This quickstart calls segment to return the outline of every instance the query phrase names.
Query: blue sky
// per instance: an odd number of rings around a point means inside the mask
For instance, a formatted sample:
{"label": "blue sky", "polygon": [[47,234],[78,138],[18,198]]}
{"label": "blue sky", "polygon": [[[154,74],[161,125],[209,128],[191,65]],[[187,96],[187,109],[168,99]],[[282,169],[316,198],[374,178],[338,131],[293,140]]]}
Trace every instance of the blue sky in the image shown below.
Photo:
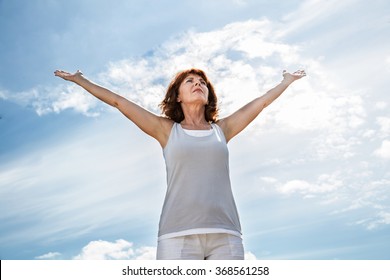
{"label": "blue sky", "polygon": [[190,67],[202,68],[209,74],[219,97],[222,116],[227,115],[261,94],[281,80],[282,70],[306,69],[308,75],[289,89],[241,134],[229,143],[232,184],[243,227],[246,259],[390,259],[390,116],[389,112],[390,36],[390,4],[386,0],[306,1],[203,0],[199,1],[112,1],[0,0],[0,259],[153,259],[155,254],[157,227],[165,191],[165,169],[161,149],[156,141],[145,135],[115,110],[95,100],[79,88],[53,76],[55,69],[74,71],[80,68],[87,77],[118,92],[155,112],[169,81],[177,71]]}

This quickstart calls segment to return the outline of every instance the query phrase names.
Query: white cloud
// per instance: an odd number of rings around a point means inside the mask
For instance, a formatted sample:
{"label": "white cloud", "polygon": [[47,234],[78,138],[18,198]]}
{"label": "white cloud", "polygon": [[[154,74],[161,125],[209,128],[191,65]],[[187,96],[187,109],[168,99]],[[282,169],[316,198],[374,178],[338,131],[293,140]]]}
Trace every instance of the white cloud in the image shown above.
{"label": "white cloud", "polygon": [[67,87],[66,91],[59,93],[58,99],[53,102],[50,107],[46,108],[37,108],[38,115],[42,115],[51,112],[59,113],[67,109],[74,109],[77,111],[86,115],[95,116],[98,114],[94,113],[90,113],[91,109],[96,106],[96,100],[90,95],[86,93],[78,87],[72,85]]}
{"label": "white cloud", "polygon": [[249,252],[245,252],[245,254],[244,259],[247,260],[257,260],[257,258],[252,252],[248,251]]}
{"label": "white cloud", "polygon": [[379,126],[380,137],[389,137],[390,135],[390,117],[378,117],[376,120],[376,121]]}
{"label": "white cloud", "polygon": [[375,155],[381,158],[386,159],[390,159],[390,141],[388,140],[384,140],[381,144],[381,145],[378,149],[374,151],[374,155]]}
{"label": "white cloud", "polygon": [[49,252],[49,253],[39,256],[35,257],[35,259],[44,260],[56,259],[60,257],[63,254],[56,252]]}
{"label": "white cloud", "polygon": [[59,113],[68,109],[72,109],[88,116],[96,116],[97,114],[93,110],[98,103],[96,99],[76,85],[67,83],[54,87],[46,87],[38,86],[26,91],[14,93],[5,93],[4,98],[26,107],[32,107],[38,115],[42,115],[52,113]]}
{"label": "white cloud", "polygon": [[390,69],[390,55],[388,56],[387,56],[385,60],[388,66],[388,69]]}
{"label": "white cloud", "polygon": [[313,189],[315,189],[315,186],[314,186],[308,182],[303,180],[291,180],[280,187],[279,190],[282,193],[287,194],[297,192],[312,192]]}
{"label": "white cloud", "polygon": [[381,211],[378,215],[380,217],[379,222],[380,224],[384,224],[389,225],[390,223],[390,212]]}
{"label": "white cloud", "polygon": [[298,193],[303,195],[307,197],[317,194],[328,193],[337,191],[341,187],[343,186],[343,182],[337,178],[338,176],[334,174],[332,175],[324,174],[318,177],[316,183],[311,183],[305,180],[299,180],[297,179],[288,181],[277,188],[280,193],[285,194],[289,194]]}
{"label": "white cloud", "polygon": [[249,0],[232,0],[232,3],[239,6],[245,6],[249,3],[246,2]]}
{"label": "white cloud", "polygon": [[135,248],[133,243],[122,239],[112,242],[101,240],[93,241],[89,242],[86,246],[82,248],[81,252],[76,256],[72,259],[81,260],[154,260],[156,255],[156,248],[154,247],[146,246]]}
{"label": "white cloud", "polygon": [[375,230],[384,225],[390,225],[390,212],[382,211],[381,211],[374,216],[375,217],[360,220],[355,223],[358,225],[363,225],[369,230]]}
{"label": "white cloud", "polygon": [[2,99],[6,100],[7,99],[7,95],[9,95],[5,92],[7,91],[0,90],[0,99]]}
{"label": "white cloud", "polygon": [[291,13],[283,17],[283,21],[290,23],[284,27],[286,28],[280,30],[280,34],[284,35],[289,34],[293,32],[301,32],[311,28],[317,28],[321,23],[329,21],[330,17],[339,15],[341,11],[342,12],[346,10],[344,9],[349,6],[355,2],[355,0],[346,0],[341,3],[336,0],[323,1],[319,0],[306,0],[308,1],[303,1],[299,8]]}
{"label": "white cloud", "polygon": [[90,243],[81,249],[81,253],[73,258],[79,260],[116,260],[131,259],[135,254],[133,247],[133,243],[127,241],[122,239],[121,239],[114,242],[110,242],[101,240],[88,242]]}
{"label": "white cloud", "polygon": [[271,184],[273,184],[277,182],[278,180],[276,178],[270,177],[261,177],[260,179],[265,182]]}
{"label": "white cloud", "polygon": [[149,246],[146,246],[138,248],[135,251],[135,260],[152,260],[156,259],[156,254],[157,248],[155,247]]}
{"label": "white cloud", "polygon": [[382,110],[386,109],[388,105],[387,102],[383,101],[380,101],[376,103],[375,106],[377,109]]}

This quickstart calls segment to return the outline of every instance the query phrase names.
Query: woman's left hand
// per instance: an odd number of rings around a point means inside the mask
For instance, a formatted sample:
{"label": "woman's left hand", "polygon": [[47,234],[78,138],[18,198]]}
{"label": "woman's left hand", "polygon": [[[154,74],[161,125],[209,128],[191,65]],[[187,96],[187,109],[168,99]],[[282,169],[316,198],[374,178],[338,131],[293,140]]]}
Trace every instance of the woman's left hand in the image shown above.
{"label": "woman's left hand", "polygon": [[297,80],[302,78],[302,77],[306,76],[306,74],[304,70],[298,70],[292,73],[290,73],[285,70],[283,72],[283,78],[284,78],[282,82],[288,85]]}

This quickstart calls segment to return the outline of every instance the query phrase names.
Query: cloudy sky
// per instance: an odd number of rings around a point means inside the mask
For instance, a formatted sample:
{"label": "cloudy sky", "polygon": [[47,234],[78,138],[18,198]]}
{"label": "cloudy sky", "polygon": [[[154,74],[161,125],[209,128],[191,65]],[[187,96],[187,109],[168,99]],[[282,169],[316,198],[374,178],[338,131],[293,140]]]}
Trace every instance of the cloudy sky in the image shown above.
{"label": "cloudy sky", "polygon": [[0,259],[155,259],[157,227],[165,192],[165,169],[161,149],[157,142],[142,133],[120,113],[95,100],[79,88],[54,76],[53,70],[83,71],[84,75],[157,113],[167,85],[177,71],[191,67],[203,68],[215,85],[223,117],[266,91],[281,80],[282,70],[306,69],[308,76],[295,83],[243,132],[229,143],[232,184],[242,223],[247,259],[390,259],[390,100],[390,3],[386,0],[361,1],[357,0],[293,0],[289,1],[243,0],[156,1],[56,0],[0,0]]}

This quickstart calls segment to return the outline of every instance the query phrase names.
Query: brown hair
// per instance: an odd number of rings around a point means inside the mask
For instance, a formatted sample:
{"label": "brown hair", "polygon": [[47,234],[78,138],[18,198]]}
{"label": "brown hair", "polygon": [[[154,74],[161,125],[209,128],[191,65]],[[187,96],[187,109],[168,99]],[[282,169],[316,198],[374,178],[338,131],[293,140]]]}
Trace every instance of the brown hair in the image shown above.
{"label": "brown hair", "polygon": [[165,97],[159,106],[162,110],[163,114],[170,119],[178,123],[184,120],[184,114],[180,104],[177,100],[179,93],[179,88],[184,79],[190,74],[194,74],[198,75],[206,82],[209,93],[208,98],[208,102],[205,106],[205,117],[206,121],[211,122],[216,122],[218,114],[217,101],[217,97],[214,90],[213,86],[206,76],[205,72],[199,69],[192,68],[192,69],[185,70],[178,72],[174,78],[170,83],[167,90]]}

